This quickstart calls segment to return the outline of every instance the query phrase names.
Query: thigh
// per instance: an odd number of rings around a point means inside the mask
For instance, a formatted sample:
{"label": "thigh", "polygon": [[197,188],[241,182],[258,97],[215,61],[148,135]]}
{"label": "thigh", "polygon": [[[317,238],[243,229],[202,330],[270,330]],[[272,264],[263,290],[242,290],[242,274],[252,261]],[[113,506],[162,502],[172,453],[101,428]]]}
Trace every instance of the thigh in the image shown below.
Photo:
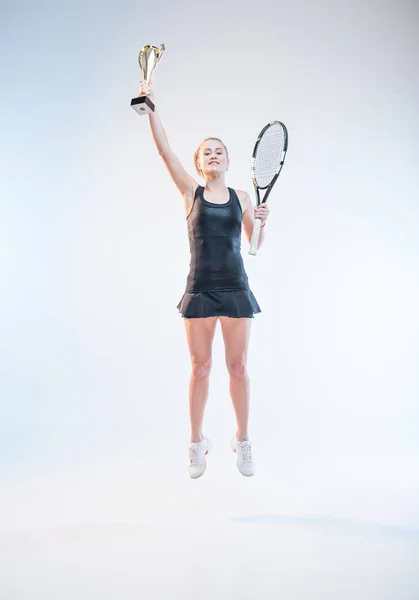
{"label": "thigh", "polygon": [[248,347],[250,338],[251,323],[252,319],[248,318],[238,318],[220,317],[220,319],[225,348],[226,359],[227,363],[245,362],[247,358]]}
{"label": "thigh", "polygon": [[190,353],[192,361],[197,360],[204,362],[210,360],[213,341],[218,317],[209,317],[207,318],[194,318],[184,319],[187,338]]}

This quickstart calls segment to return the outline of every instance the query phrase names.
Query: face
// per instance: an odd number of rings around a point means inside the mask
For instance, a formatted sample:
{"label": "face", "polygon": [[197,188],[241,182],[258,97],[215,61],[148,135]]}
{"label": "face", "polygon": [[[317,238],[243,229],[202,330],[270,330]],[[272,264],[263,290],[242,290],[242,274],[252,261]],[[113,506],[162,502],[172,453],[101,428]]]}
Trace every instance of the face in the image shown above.
{"label": "face", "polygon": [[199,153],[199,165],[204,175],[209,174],[221,173],[227,170],[229,162],[225,148],[219,140],[211,139],[206,141],[201,145]]}

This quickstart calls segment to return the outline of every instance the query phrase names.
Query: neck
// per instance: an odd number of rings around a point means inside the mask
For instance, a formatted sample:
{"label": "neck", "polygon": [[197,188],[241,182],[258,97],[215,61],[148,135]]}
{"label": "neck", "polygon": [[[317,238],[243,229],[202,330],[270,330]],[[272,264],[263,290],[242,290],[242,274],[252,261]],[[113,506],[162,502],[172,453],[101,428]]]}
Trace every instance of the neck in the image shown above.
{"label": "neck", "polygon": [[224,191],[227,187],[225,181],[224,174],[221,175],[214,178],[207,178],[205,181],[205,189],[206,189],[211,192],[215,192]]}

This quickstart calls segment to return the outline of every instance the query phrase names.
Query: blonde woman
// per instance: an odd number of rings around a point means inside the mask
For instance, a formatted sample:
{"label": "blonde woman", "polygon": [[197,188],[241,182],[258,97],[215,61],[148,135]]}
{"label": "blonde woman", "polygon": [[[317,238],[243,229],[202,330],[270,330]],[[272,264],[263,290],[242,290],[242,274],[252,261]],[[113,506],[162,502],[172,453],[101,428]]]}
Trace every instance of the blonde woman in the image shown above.
{"label": "blonde woman", "polygon": [[[247,192],[227,187],[225,179],[229,164],[228,150],[221,140],[211,137],[204,140],[195,152],[194,161],[198,173],[206,181],[203,187],[187,173],[170,147],[158,113],[149,114],[150,126],[155,145],[183,199],[189,237],[191,258],[185,293],[177,306],[184,319],[192,367],[189,391],[189,401],[191,432],[189,451],[189,475],[195,480],[206,471],[206,456],[211,448],[211,441],[202,434],[203,418],[209,390],[209,380],[212,362],[212,345],[217,322],[220,321],[225,348],[226,365],[230,376],[230,392],[237,420],[237,431],[230,444],[237,457],[237,467],[243,476],[252,476],[255,472],[251,443],[248,434],[250,384],[247,372],[247,357],[252,317],[261,310],[249,286],[241,254],[241,232],[243,228],[247,238],[250,243],[255,218],[261,219],[262,225],[259,248],[264,239],[264,229],[269,213],[268,205],[263,204],[255,209]],[[140,92],[154,98],[151,86],[144,81],[140,81]]]}

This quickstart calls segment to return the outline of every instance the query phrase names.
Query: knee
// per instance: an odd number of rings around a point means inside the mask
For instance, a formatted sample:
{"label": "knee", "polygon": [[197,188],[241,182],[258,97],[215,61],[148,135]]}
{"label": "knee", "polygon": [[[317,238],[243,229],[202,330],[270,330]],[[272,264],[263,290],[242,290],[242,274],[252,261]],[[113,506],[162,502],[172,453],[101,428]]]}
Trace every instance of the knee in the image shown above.
{"label": "knee", "polygon": [[192,359],[192,375],[194,379],[202,379],[209,376],[212,364],[211,359],[206,360]]}
{"label": "knee", "polygon": [[233,377],[237,379],[246,379],[247,375],[246,365],[245,361],[241,360],[235,362],[227,363],[227,368],[231,378],[232,377]]}

